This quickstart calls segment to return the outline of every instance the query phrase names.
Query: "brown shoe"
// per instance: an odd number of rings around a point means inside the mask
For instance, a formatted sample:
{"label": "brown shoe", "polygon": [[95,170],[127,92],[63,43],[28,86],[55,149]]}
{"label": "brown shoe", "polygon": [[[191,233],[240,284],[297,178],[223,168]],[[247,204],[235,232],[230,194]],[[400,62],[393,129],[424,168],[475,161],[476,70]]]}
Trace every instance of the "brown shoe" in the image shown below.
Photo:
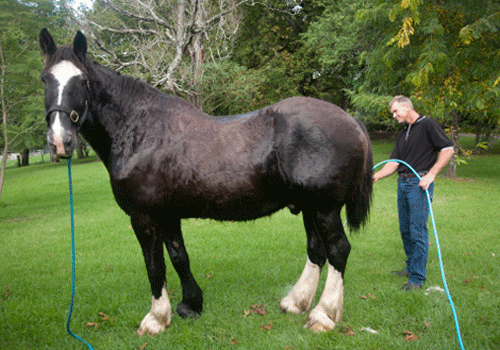
{"label": "brown shoe", "polygon": [[397,275],[403,277],[409,277],[409,274],[407,270],[405,268],[404,270],[398,271],[391,271],[391,274]]}

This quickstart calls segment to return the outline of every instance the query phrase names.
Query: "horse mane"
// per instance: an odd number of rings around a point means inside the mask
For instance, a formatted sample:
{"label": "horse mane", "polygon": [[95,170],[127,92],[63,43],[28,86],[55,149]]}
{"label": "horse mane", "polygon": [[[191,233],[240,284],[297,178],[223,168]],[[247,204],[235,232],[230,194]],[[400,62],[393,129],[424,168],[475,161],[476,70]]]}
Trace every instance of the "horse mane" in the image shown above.
{"label": "horse mane", "polygon": [[[105,66],[94,60],[85,62],[91,82],[94,98],[105,104],[112,101],[115,107],[119,106],[122,112],[121,117],[132,115],[138,106],[150,103],[152,104],[159,103],[163,110],[179,108],[180,107],[201,111],[188,102],[174,95],[167,94],[138,78],[126,74],[122,74],[114,69]],[[110,117],[108,114],[105,118]]]}

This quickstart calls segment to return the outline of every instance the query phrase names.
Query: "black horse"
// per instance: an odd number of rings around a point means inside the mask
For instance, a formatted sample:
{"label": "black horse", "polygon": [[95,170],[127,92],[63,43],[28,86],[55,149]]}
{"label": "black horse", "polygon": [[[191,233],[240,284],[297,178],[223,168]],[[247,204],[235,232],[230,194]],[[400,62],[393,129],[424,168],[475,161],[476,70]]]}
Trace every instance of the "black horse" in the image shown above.
{"label": "black horse", "polygon": [[142,248],[152,292],[152,308],[139,325],[138,334],[156,334],[170,325],[171,308],[166,289],[165,264],[163,250],[164,243],[182,286],[182,300],[176,310],[181,317],[194,317],[202,312],[203,294],[192,274],[181,231],[181,219],[194,217],[246,221],[269,215],[287,206],[295,213],[302,212],[307,238],[307,262],[301,277],[288,295],[281,300],[280,307],[285,312],[301,313],[308,310],[315,294],[321,269],[328,261],[328,274],[324,291],[317,305],[309,314],[306,326],[316,330],[332,330],[341,319],[343,304],[343,278],[350,247],[341,220],[340,210],[345,204],[348,224],[354,231],[366,222],[370,204],[372,187],[372,154],[370,141],[364,126],[335,105],[315,99],[300,97],[290,98],[254,112],[239,116],[222,118],[211,117],[180,98],[166,95],[134,78],[121,75],[87,58],[87,43],[84,34],[78,32],[71,47],[58,47],[47,30],[43,29],[40,34],[40,43],[44,56],[45,67],[41,74],[45,87],[45,108],[48,127],[48,142],[54,154],[63,158],[72,157],[76,142],[76,136],[79,131],[98,154],[109,173],[112,189],[117,203],[131,218],[132,226]]}

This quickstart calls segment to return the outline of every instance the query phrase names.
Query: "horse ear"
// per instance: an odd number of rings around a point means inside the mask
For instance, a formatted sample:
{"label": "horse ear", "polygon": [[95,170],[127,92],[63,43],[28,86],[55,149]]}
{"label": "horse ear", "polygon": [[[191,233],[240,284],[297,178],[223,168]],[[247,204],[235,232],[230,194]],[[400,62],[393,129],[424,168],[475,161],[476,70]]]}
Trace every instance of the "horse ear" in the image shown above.
{"label": "horse ear", "polygon": [[39,36],[39,41],[42,52],[46,58],[47,57],[52,55],[56,52],[57,46],[53,38],[49,32],[46,28],[43,28],[40,33]]}
{"label": "horse ear", "polygon": [[85,35],[80,31],[78,31],[74,39],[73,46],[73,48],[74,52],[78,58],[82,61],[84,60],[87,50],[87,41]]}

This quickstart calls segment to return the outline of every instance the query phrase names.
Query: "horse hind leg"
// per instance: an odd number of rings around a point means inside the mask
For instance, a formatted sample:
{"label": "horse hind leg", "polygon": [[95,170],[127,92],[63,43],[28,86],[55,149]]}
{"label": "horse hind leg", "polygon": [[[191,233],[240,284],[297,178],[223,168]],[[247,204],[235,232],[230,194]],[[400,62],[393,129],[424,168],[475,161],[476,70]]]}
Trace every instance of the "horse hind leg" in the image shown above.
{"label": "horse hind leg", "polygon": [[323,243],[328,261],[328,273],[324,290],[317,305],[309,314],[305,327],[315,331],[326,331],[333,330],[336,325],[341,322],[343,310],[343,295],[344,289],[343,282],[343,278],[348,257],[351,249],[343,228],[340,216],[340,210],[334,210],[325,214],[317,212],[313,213],[308,212],[303,215],[313,215],[313,220],[319,236]]}
{"label": "horse hind leg", "polygon": [[136,333],[141,336],[146,334],[155,335],[163,331],[170,326],[171,318],[171,305],[167,293],[165,272],[166,268],[163,253],[163,241],[161,237],[161,233],[156,224],[148,215],[139,214],[131,217],[132,226],[138,239],[142,249],[152,293],[152,304],[150,312],[143,318]]}
{"label": "horse hind leg", "polygon": [[326,261],[325,251],[322,242],[319,238],[315,229],[315,225],[310,216],[304,214],[304,224],[307,235],[307,250],[308,256],[305,267],[298,281],[286,297],[281,300],[280,304],[280,308],[283,312],[297,314],[308,311],[316,293],[321,271]]}

